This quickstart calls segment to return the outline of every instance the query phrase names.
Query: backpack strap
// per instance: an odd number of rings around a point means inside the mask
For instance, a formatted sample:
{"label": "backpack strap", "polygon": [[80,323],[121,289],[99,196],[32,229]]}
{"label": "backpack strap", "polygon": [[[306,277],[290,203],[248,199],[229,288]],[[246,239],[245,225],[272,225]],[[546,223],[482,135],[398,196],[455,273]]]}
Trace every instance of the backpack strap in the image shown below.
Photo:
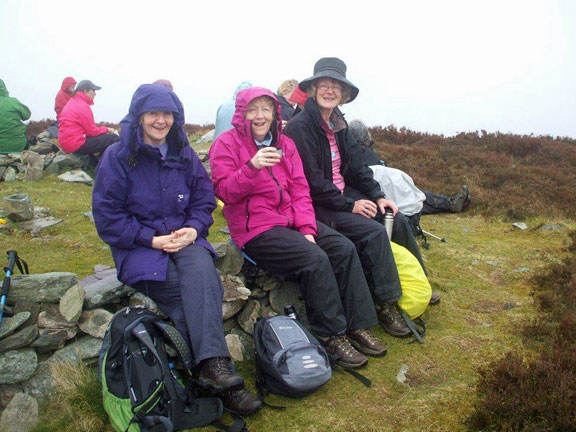
{"label": "backpack strap", "polygon": [[255,360],[256,366],[256,378],[255,382],[257,390],[257,396],[260,401],[266,406],[272,409],[283,411],[287,407],[283,406],[272,405],[266,402],[265,399],[269,392],[268,388],[265,382],[265,378],[262,372],[261,367],[259,363],[258,357],[257,355]]}
{"label": "backpack strap", "polygon": [[[398,309],[402,317],[413,334],[416,339],[409,342],[412,343],[416,341],[421,344],[424,343],[422,336],[424,336],[426,332],[425,321],[419,317],[413,321],[408,316],[404,311],[399,308]],[[422,329],[420,331],[417,327],[418,324]]]}
{"label": "backpack strap", "polygon": [[177,352],[178,355],[182,361],[186,368],[188,372],[192,369],[192,357],[188,345],[177,329],[170,325],[162,321],[158,320],[154,320],[153,322],[156,327],[161,330],[163,334],[170,342]]}
{"label": "backpack strap", "polygon": [[210,424],[213,426],[220,430],[228,432],[249,432],[246,425],[245,420],[238,414],[229,411],[233,419],[233,423],[229,426],[217,420]]}
{"label": "backpack strap", "polygon": [[343,368],[337,365],[337,361],[341,358],[336,354],[329,355],[330,364],[333,370],[339,371],[343,371],[348,373],[361,382],[365,387],[370,388],[372,383],[371,380],[362,374],[352,369],[347,368]]}

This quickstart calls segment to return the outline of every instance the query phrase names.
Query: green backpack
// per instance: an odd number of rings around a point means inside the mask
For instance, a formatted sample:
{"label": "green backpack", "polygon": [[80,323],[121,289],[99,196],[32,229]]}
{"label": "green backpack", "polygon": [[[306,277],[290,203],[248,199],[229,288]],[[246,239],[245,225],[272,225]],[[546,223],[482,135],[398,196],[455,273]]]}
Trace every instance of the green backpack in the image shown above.
{"label": "green backpack", "polygon": [[[106,332],[100,352],[98,376],[101,382],[104,407],[116,432],[169,432],[204,426],[211,424],[223,430],[236,431],[246,430],[244,421],[238,415],[234,419],[234,424],[229,428],[218,421],[224,410],[221,400],[214,397],[199,397],[198,387],[190,372],[192,361],[188,346],[178,331],[144,307],[129,307],[121,310],[114,315]],[[184,366],[184,376],[180,377],[167,353],[167,346],[177,353],[177,358]]]}

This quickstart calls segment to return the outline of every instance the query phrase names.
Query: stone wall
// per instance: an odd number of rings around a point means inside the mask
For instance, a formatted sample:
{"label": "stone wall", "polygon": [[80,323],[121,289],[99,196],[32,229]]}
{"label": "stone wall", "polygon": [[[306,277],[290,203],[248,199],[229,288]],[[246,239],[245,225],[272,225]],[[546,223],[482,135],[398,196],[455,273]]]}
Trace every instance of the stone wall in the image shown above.
{"label": "stone wall", "polygon": [[[11,403],[24,403],[28,406],[47,401],[56,394],[56,386],[50,370],[51,363],[66,361],[82,361],[91,366],[96,366],[103,336],[113,313],[126,306],[145,306],[157,313],[162,314],[152,300],[117,280],[115,269],[100,265],[94,267],[94,274],[79,281],[75,274],[63,272],[17,276],[13,277],[0,336],[0,409],[5,409],[3,417],[15,411]],[[222,313],[226,338],[231,354],[236,362],[254,358],[252,337],[254,324],[258,318],[283,313],[284,304],[294,304],[301,318],[305,321],[305,312],[298,288],[295,284],[278,280],[244,260],[237,248],[227,243],[214,243],[214,247],[219,255],[216,264],[224,286]]]}

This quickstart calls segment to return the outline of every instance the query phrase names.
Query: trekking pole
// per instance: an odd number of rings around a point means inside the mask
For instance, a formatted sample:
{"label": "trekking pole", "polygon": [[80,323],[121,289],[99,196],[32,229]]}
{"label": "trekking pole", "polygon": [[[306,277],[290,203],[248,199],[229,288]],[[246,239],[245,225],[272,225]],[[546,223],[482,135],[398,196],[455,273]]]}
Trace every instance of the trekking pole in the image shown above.
{"label": "trekking pole", "polygon": [[446,244],[447,240],[443,237],[441,238],[431,233],[424,230],[421,231],[426,235],[436,239],[442,242],[445,242]]}
{"label": "trekking pole", "polygon": [[5,307],[7,297],[11,284],[11,278],[13,274],[13,269],[16,264],[23,275],[24,273],[22,265],[23,263],[26,274],[29,273],[27,265],[25,261],[21,260],[15,250],[7,250],[8,260],[8,265],[4,267],[5,275],[2,285],[2,289],[0,293],[0,330],[1,330],[3,315]]}

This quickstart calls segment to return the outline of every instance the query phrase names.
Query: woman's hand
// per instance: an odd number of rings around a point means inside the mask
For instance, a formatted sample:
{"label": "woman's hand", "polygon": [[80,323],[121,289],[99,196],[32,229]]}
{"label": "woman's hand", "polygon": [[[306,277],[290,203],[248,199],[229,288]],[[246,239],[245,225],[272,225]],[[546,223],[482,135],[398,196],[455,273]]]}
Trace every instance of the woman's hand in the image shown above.
{"label": "woman's hand", "polygon": [[273,166],[278,163],[281,159],[281,155],[275,147],[264,147],[257,152],[251,160],[252,165],[256,168],[260,169],[264,167],[269,167]]}
{"label": "woman's hand", "polygon": [[383,214],[384,216],[386,207],[391,208],[393,213],[394,217],[398,211],[398,208],[394,202],[386,199],[384,198],[379,198],[376,202],[382,214]]}
{"label": "woman's hand", "polygon": [[153,237],[152,242],[152,246],[153,248],[162,250],[168,253],[173,253],[177,252],[191,244],[193,244],[197,238],[198,234],[195,228],[186,227],[173,232],[170,235],[158,236]]}
{"label": "woman's hand", "polygon": [[164,246],[163,250],[168,253],[173,253],[177,252],[191,244],[193,244],[197,238],[198,234],[196,228],[185,227],[173,232],[172,234],[172,240]]}
{"label": "woman's hand", "polygon": [[377,207],[375,203],[370,200],[363,199],[355,201],[354,206],[352,212],[358,214],[367,218],[372,218],[376,216],[377,212]]}
{"label": "woman's hand", "polygon": [[171,242],[172,242],[173,238],[174,238],[173,234],[169,234],[171,235],[155,236],[152,239],[152,248],[156,249],[163,250],[165,246]]}
{"label": "woman's hand", "polygon": [[315,240],[313,235],[309,234],[304,235],[304,237],[309,241],[315,244],[316,244]]}

